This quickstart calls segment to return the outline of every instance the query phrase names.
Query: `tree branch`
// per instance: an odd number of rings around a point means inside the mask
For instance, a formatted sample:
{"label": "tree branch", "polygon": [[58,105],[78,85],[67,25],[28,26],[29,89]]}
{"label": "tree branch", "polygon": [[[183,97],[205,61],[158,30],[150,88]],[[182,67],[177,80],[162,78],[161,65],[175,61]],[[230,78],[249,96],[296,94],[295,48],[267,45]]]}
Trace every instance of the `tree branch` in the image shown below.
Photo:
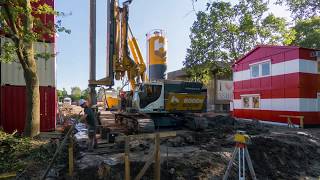
{"label": "tree branch", "polygon": [[22,48],[23,46],[22,42],[19,37],[19,31],[15,23],[15,21],[10,9],[10,8],[8,5],[8,3],[4,3],[6,4],[3,4],[4,10],[6,14],[8,23],[7,21],[8,28],[12,31],[12,33],[11,38],[14,42],[16,46],[16,51],[19,61],[25,71],[28,67],[24,59]]}
{"label": "tree branch", "polygon": [[6,32],[4,33],[12,39],[17,37],[14,37],[14,33],[13,32],[9,27],[8,23],[6,19],[4,18],[0,23],[1,27],[7,27],[9,28],[5,28],[7,29],[11,32]]}
{"label": "tree branch", "polygon": [[24,58],[23,51],[21,46],[24,46],[20,43],[22,43],[21,40],[19,40],[15,42],[16,44],[16,51],[19,61],[22,66],[24,70],[27,70],[28,66],[25,61]]}
{"label": "tree branch", "polygon": [[17,41],[19,38],[19,32],[14,20],[13,16],[10,10],[10,8],[6,2],[4,5],[3,3],[4,10],[8,18],[7,20],[10,22],[7,22],[8,27],[12,32],[12,38],[14,38],[13,40]]}

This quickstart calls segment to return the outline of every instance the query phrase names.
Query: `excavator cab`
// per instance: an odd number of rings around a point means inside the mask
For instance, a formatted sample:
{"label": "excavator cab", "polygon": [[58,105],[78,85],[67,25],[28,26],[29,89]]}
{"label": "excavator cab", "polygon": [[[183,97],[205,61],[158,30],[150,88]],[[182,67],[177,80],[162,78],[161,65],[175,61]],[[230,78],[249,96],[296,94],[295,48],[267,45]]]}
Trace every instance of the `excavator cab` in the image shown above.
{"label": "excavator cab", "polygon": [[164,111],[164,97],[163,99],[164,94],[163,92],[164,90],[163,83],[159,82],[152,82],[148,83],[143,83],[139,85],[138,86],[135,91],[133,97],[133,106],[137,111],[146,113],[159,112]]}

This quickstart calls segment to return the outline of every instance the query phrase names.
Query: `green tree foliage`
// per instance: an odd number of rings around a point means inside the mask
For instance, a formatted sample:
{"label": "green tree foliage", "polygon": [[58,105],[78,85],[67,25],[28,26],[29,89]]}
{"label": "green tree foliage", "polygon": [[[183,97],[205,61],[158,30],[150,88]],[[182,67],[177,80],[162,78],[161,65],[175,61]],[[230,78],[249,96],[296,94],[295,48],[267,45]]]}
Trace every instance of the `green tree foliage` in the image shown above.
{"label": "green tree foliage", "polygon": [[262,21],[261,26],[264,28],[261,28],[259,33],[260,39],[260,43],[263,44],[277,44],[290,45],[293,41],[295,38],[296,32],[289,28],[288,24],[284,18],[275,17],[273,14],[269,14],[269,15],[265,17]]}
{"label": "green tree foliage", "polygon": [[63,88],[62,93],[62,94],[64,98],[68,96],[68,93],[65,88]]}
{"label": "green tree foliage", "polygon": [[305,19],[310,18],[314,16],[319,16],[320,14],[320,1],[318,0],[277,0],[277,2],[276,3],[281,5],[285,4],[291,12],[293,18],[296,19]]}
{"label": "green tree foliage", "polygon": [[59,100],[59,102],[63,100],[62,90],[57,90],[58,102]]}
{"label": "green tree foliage", "polygon": [[80,87],[71,87],[71,97],[72,101],[76,101],[80,100],[81,96],[81,91]]}
{"label": "green tree foliage", "polygon": [[57,90],[57,94],[58,98],[59,101],[63,101],[64,98],[69,96],[68,95],[68,94],[65,88],[62,89],[64,90]]}
{"label": "green tree foliage", "polygon": [[191,28],[190,38],[191,42],[190,48],[187,49],[187,53],[184,65],[187,72],[193,80],[200,81],[207,83],[213,73],[218,73],[226,75],[231,73],[231,64],[238,58],[258,44],[282,44],[285,40],[287,44],[291,43],[294,34],[288,29],[285,19],[276,17],[272,14],[267,14],[268,9],[267,5],[268,5],[267,1],[259,0],[242,0],[237,4],[233,5],[229,2],[215,1],[208,3],[206,11],[201,11],[197,13],[197,19]]}
{"label": "green tree foliage", "polygon": [[310,48],[320,49],[320,16],[315,16],[308,19],[302,20],[298,20],[295,26],[292,28],[295,33],[295,38],[293,42],[290,44],[303,47]]}
{"label": "green tree foliage", "polygon": [[86,90],[81,91],[81,99],[83,99],[88,100],[89,98],[89,88],[84,89]]}

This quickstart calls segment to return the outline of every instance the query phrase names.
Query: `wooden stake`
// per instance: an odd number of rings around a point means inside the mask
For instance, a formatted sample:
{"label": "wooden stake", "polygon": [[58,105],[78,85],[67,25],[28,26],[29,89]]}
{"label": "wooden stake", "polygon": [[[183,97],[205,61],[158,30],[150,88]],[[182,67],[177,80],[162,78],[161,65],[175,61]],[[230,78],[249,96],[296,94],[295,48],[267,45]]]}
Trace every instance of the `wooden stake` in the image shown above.
{"label": "wooden stake", "polygon": [[155,176],[155,180],[160,180],[160,174],[161,166],[160,157],[161,159],[160,154],[161,156],[160,151],[160,135],[161,134],[157,133],[155,139],[155,167],[154,172]]}
{"label": "wooden stake", "polygon": [[300,128],[304,128],[304,117],[302,115],[300,118]]}
{"label": "wooden stake", "polygon": [[74,145],[72,136],[70,136],[70,141],[68,149],[69,159],[69,176],[72,177],[73,177],[74,168],[74,164],[73,149],[73,145]]}
{"label": "wooden stake", "polygon": [[293,127],[294,129],[293,123],[292,125],[291,119],[292,118],[288,117],[288,125],[289,127]]}
{"label": "wooden stake", "polygon": [[125,141],[125,154],[124,158],[125,162],[125,180],[129,180],[131,179],[130,176],[130,168],[129,153],[129,138],[130,137],[126,136]]}

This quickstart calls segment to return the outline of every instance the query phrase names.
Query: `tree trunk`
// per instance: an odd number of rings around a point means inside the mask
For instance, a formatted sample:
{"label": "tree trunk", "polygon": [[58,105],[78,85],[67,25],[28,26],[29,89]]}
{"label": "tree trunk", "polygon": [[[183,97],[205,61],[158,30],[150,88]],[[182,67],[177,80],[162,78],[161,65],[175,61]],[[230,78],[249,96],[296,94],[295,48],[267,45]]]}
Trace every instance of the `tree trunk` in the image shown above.
{"label": "tree trunk", "polygon": [[40,130],[40,98],[39,85],[39,81],[37,73],[37,66],[36,62],[34,58],[33,49],[33,44],[31,41],[31,43],[25,46],[25,51],[27,55],[25,61],[28,66],[24,71],[24,76],[26,83],[26,94],[27,98],[26,105],[27,110],[26,115],[26,119],[25,126],[24,135],[29,137],[33,137],[39,134]]}

